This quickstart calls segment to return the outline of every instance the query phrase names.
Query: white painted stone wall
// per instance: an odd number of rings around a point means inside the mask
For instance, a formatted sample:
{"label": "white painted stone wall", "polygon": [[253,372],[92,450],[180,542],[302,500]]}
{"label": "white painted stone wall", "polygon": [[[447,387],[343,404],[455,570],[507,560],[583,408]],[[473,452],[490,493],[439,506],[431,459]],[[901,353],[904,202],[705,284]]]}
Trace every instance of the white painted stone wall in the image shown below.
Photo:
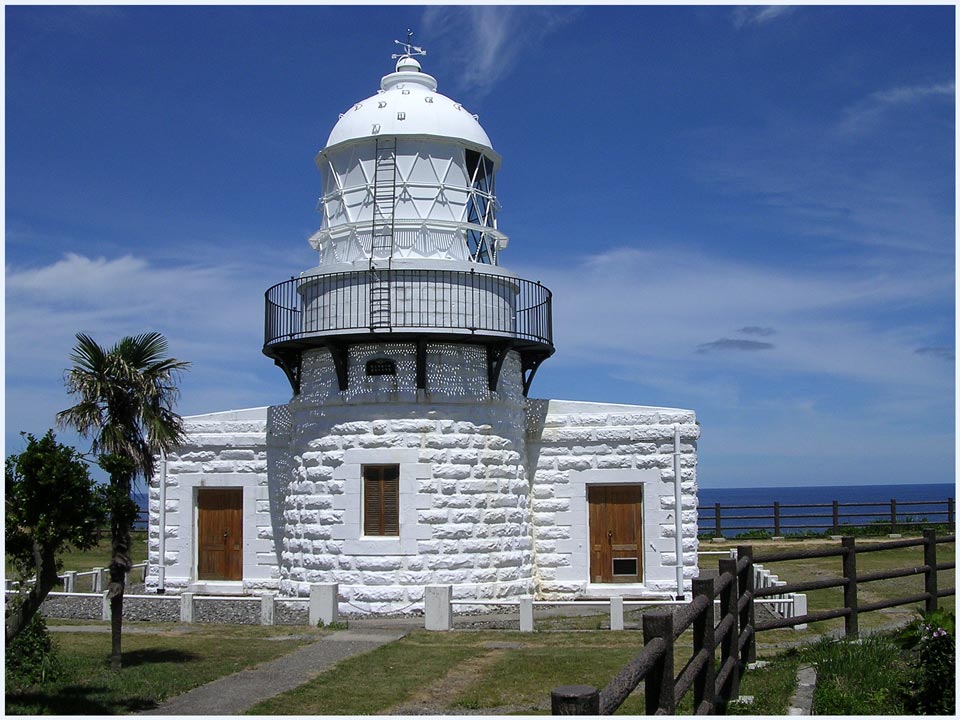
{"label": "white painted stone wall", "polygon": [[[302,393],[287,405],[187,417],[188,444],[168,457],[166,477],[166,590],[176,592],[196,581],[196,489],[200,487],[242,487],[244,491],[244,589],[304,596],[312,582],[339,582],[345,611],[394,611],[422,607],[425,584],[452,584],[455,598],[510,597],[534,592],[541,597],[672,594],[676,591],[673,450],[674,425],[681,430],[683,551],[684,577],[696,576],[696,446],[699,430],[694,413],[685,410],[522,398],[519,359],[512,353],[505,361],[498,392],[487,389],[485,351],[474,346],[428,345],[428,391],[416,390],[414,345],[357,346],[350,355],[350,391],[339,393],[331,357],[324,349],[305,354]],[[641,585],[591,584],[589,576],[587,486],[620,483],[643,485],[644,581]],[[366,538],[361,534],[361,465],[399,463],[401,468],[401,535],[397,538]],[[149,588],[156,589],[159,554],[159,471],[150,488]],[[375,357],[392,357],[398,376],[365,377],[365,361]]]}
{"label": "white painted stone wall", "polygon": [[[529,424],[528,451],[532,478],[531,501],[538,595],[546,599],[585,595],[676,593],[676,579],[674,457],[674,426],[679,426],[681,434],[682,543],[685,586],[689,590],[689,580],[697,575],[697,514],[696,443],[700,431],[693,411],[664,408],[552,400],[529,400],[528,405]],[[586,489],[589,484],[607,485],[618,484],[642,484],[644,538],[643,584],[593,584],[589,577],[589,528]]]}
{"label": "white painted stone wall", "polygon": [[196,581],[196,536],[197,526],[196,489],[206,487],[231,487],[243,489],[243,588],[250,591],[276,589],[279,585],[279,558],[273,542],[274,524],[278,511],[268,485],[266,432],[268,408],[263,407],[184,417],[188,440],[185,445],[167,456],[166,469],[160,466],[149,488],[148,591],[157,591],[160,544],[160,484],[165,475],[165,511],[164,586],[167,591],[181,591]]}
{"label": "white painted stone wall", "polygon": [[[498,392],[489,392],[484,349],[474,346],[429,344],[427,350],[427,390],[416,390],[414,345],[359,345],[350,352],[350,390],[338,392],[332,359],[325,349],[304,354],[301,394],[291,402],[290,473],[284,508],[285,531],[281,554],[281,592],[305,596],[311,582],[337,582],[349,608],[378,612],[422,606],[425,584],[452,584],[455,598],[509,597],[533,591],[533,553],[529,511],[529,490],[525,462],[526,419],[518,356],[511,353],[504,364]],[[400,464],[401,506],[400,538],[363,538],[360,497],[362,464]],[[365,362],[377,356],[395,360],[397,376],[365,377]]]}

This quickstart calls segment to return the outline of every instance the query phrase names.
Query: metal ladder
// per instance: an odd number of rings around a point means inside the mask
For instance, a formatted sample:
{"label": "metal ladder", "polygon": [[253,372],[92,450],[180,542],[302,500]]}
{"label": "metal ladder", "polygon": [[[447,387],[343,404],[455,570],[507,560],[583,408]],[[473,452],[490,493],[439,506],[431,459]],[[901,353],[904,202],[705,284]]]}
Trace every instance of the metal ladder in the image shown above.
{"label": "metal ladder", "polygon": [[377,138],[374,178],[371,250],[369,265],[370,274],[369,293],[369,320],[371,329],[391,328],[391,270],[394,245],[394,222],[396,199],[396,178],[397,174],[396,155],[396,137]]}

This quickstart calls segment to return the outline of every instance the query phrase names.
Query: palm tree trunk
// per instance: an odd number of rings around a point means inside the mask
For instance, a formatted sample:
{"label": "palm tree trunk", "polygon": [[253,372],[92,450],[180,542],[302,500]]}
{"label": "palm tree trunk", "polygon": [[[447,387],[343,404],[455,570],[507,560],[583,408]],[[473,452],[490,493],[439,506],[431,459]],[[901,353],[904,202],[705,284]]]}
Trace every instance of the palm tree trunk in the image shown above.
{"label": "palm tree trunk", "polygon": [[[108,589],[108,597],[111,602],[111,669],[120,670],[122,666],[122,637],[123,599],[126,578],[131,568],[131,560],[129,554],[131,545],[130,528],[130,520],[123,508],[117,507],[112,514],[111,523],[112,545],[112,556],[110,566],[110,581]],[[117,498],[129,499],[132,479],[129,473],[121,473],[112,478],[116,483]]]}

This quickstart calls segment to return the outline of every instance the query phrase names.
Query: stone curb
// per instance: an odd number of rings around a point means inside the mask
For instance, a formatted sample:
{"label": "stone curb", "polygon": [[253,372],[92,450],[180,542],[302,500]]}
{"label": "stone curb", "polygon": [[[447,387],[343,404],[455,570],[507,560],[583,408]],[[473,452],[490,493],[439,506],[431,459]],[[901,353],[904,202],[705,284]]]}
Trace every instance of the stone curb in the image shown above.
{"label": "stone curb", "polygon": [[797,688],[790,701],[790,705],[787,710],[787,715],[812,715],[812,711],[813,697],[816,685],[816,671],[814,667],[810,666],[803,666],[798,669],[797,676]]}

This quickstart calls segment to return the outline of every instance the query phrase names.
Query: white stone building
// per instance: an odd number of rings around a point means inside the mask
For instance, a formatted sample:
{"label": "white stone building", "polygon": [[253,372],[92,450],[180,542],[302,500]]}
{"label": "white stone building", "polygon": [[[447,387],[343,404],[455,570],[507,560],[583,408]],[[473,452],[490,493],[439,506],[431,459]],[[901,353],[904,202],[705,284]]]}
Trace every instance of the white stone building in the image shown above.
{"label": "white stone building", "polygon": [[531,594],[544,598],[673,595],[697,573],[696,417],[688,410],[527,398],[538,365],[552,354],[551,293],[499,265],[508,238],[497,226],[494,179],[501,160],[474,115],[436,90],[436,79],[425,73],[409,45],[377,93],[342,114],[315,160],[322,175],[321,228],[309,241],[319,254],[319,265],[267,290],[265,352],[289,378],[294,394],[288,404],[186,417],[188,443],[163,461],[150,490],[149,590],[307,594],[309,583],[338,582],[343,612],[396,611],[421,607],[427,584],[451,584],[455,598],[500,598]]}

